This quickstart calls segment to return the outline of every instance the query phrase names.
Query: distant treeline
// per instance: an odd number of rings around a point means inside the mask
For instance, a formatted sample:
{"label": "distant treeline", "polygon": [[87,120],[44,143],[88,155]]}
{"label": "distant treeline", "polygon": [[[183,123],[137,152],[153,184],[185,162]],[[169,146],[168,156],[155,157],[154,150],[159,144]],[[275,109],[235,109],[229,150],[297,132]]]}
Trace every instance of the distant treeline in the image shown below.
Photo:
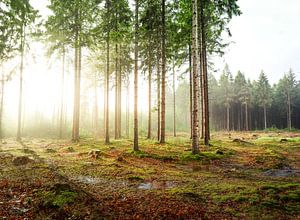
{"label": "distant treeline", "polygon": [[296,80],[295,74],[291,69],[275,84],[271,86],[265,73],[261,71],[259,78],[254,81],[247,80],[243,73],[239,71],[234,78],[226,65],[218,81],[213,75],[210,75],[209,80],[210,106],[210,116],[212,124],[212,128],[216,130],[251,130],[271,128],[287,129],[300,128],[300,82]]}

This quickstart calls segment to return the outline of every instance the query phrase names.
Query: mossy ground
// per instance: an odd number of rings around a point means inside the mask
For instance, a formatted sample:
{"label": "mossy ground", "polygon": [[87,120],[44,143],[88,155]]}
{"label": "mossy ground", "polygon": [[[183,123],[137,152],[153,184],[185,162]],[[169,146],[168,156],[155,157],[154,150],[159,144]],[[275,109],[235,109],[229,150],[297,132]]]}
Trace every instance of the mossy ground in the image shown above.
{"label": "mossy ground", "polygon": [[[207,219],[296,219],[300,218],[300,177],[297,172],[300,171],[300,134],[296,132],[266,132],[222,133],[213,133],[210,147],[201,146],[200,155],[191,155],[190,142],[188,136],[169,137],[166,144],[160,144],[154,140],[140,139],[140,151],[132,151],[133,141],[124,139],[112,141],[110,145],[105,145],[103,140],[96,141],[91,138],[81,139],[80,143],[74,143],[64,140],[42,139],[23,139],[23,146],[9,138],[0,147],[1,163],[0,181],[1,197],[1,215],[43,219],[45,217],[54,219],[58,216],[65,218],[72,217],[102,219],[100,218],[155,219],[165,218],[170,219],[202,218]],[[11,163],[12,157],[26,155],[32,158],[35,162],[22,166],[15,166]],[[265,175],[269,170],[273,172],[284,170],[292,171],[287,175]],[[98,158],[89,155],[90,150],[101,150]],[[14,203],[12,198],[20,198],[21,202]],[[54,188],[58,186],[66,186],[64,188]],[[15,207],[14,211],[8,207]],[[232,141],[236,139],[242,141]]]}

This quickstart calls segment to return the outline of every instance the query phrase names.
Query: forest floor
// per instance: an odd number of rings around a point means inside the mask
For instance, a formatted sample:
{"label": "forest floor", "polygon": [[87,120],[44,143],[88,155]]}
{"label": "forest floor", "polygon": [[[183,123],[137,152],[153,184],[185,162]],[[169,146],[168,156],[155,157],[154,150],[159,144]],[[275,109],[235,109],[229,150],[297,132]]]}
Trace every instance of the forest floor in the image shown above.
{"label": "forest floor", "polygon": [[182,134],[175,138],[168,138],[166,144],[162,145],[153,140],[140,139],[140,151],[132,152],[132,140],[116,140],[105,146],[102,141],[95,141],[89,138],[81,139],[80,143],[72,143],[68,141],[49,139],[23,139],[22,144],[11,139],[3,140],[0,149],[0,216],[4,219],[158,219],[300,219],[300,133],[294,132],[246,132],[242,133],[234,132],[230,133],[212,133],[211,147],[201,147],[201,153],[195,156],[191,154],[189,138]]}

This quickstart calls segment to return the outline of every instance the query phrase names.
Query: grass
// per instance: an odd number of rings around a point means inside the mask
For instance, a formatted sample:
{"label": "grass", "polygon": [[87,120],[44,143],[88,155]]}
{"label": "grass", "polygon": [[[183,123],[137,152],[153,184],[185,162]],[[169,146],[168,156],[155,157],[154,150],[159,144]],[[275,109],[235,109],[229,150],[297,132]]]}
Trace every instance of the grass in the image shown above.
{"label": "grass", "polygon": [[[140,139],[140,151],[132,151],[132,139],[113,140],[109,145],[105,145],[103,140],[97,141],[86,137],[78,144],[67,141],[45,140],[33,140],[27,143],[29,152],[24,152],[19,146],[14,148],[10,143],[2,147],[2,151],[16,155],[32,154],[33,152],[50,161],[58,168],[59,173],[71,179],[81,176],[91,177],[101,179],[101,183],[93,185],[86,185],[86,190],[102,194],[106,198],[113,198],[115,194],[130,201],[134,201],[138,198],[145,198],[138,202],[151,201],[146,199],[150,194],[158,198],[168,197],[177,201],[183,201],[193,207],[203,207],[207,213],[218,213],[221,207],[224,218],[229,216],[239,218],[247,217],[252,218],[264,218],[279,219],[287,217],[295,218],[300,215],[300,190],[299,177],[285,177],[281,178],[263,175],[264,171],[270,169],[284,169],[288,167],[300,171],[300,137],[289,137],[290,133],[269,133],[259,133],[259,137],[249,132],[245,133],[231,132],[231,140],[226,133],[214,133],[211,147],[200,146],[200,154],[192,155],[190,148],[191,144],[189,137],[167,138],[167,144],[160,144],[154,140]],[[42,196],[48,205],[60,207],[73,203],[78,195],[70,189],[52,190],[45,190]],[[159,188],[149,191],[140,191],[137,186],[142,182],[159,184]],[[89,157],[88,152],[95,149],[100,150],[101,154],[98,159]],[[250,144],[244,144],[233,142],[236,137]],[[167,183],[175,183],[170,187],[163,187]],[[280,142],[281,138],[286,138],[289,142]],[[1,177],[7,174],[2,172]],[[158,208],[162,204],[156,204]]]}

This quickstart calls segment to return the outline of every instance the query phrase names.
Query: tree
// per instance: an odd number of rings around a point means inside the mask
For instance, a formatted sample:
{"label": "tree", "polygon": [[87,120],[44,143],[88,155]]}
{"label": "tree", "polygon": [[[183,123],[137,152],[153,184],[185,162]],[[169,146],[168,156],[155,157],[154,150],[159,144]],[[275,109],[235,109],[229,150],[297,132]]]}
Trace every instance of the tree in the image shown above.
{"label": "tree", "polygon": [[3,119],[4,99],[5,84],[6,82],[11,80],[12,76],[16,70],[16,68],[14,68],[9,72],[6,74],[3,66],[5,65],[2,62],[0,65],[1,72],[2,70],[1,77],[1,91],[0,108],[0,141],[3,137],[3,127],[2,123]]}
{"label": "tree", "polygon": [[51,0],[51,3],[49,7],[53,13],[48,20],[48,31],[51,36],[52,34],[54,39],[58,37],[57,43],[59,48],[64,48],[66,44],[74,49],[74,97],[73,118],[72,141],[77,142],[79,141],[79,132],[80,124],[79,126],[80,114],[80,96],[81,74],[82,52],[82,47],[89,47],[91,43],[91,31],[93,28],[94,15],[98,15],[99,14],[94,12],[97,8],[98,3],[97,0],[89,1],[91,0],[69,0],[63,1],[55,0]]}
{"label": "tree", "polygon": [[165,9],[166,7],[165,0],[162,0],[161,4],[162,10],[161,17],[162,21],[162,42],[161,47],[162,45],[161,52],[162,50],[161,56],[162,62],[161,89],[161,126],[160,139],[160,143],[165,143],[165,128],[166,120],[165,122],[166,115],[165,117],[166,98],[166,34]]}
{"label": "tree", "polygon": [[244,127],[247,132],[249,129],[249,106],[251,102],[251,92],[250,90],[251,86],[251,82],[245,82],[247,83],[243,85],[239,93],[239,100],[241,103],[245,108],[245,127]]}
{"label": "tree", "polygon": [[18,50],[19,43],[18,39],[20,38],[21,30],[18,26],[18,19],[15,15],[14,8],[12,5],[12,1],[10,0],[4,0],[0,6],[0,17],[1,21],[0,36],[0,60],[2,63],[6,60],[10,59],[13,55],[14,52]]}
{"label": "tree", "polygon": [[59,134],[59,138],[62,138],[63,134],[63,130],[64,106],[64,89],[65,67],[65,60],[67,51],[67,47],[69,43],[66,34],[66,30],[67,26],[63,6],[54,1],[48,6],[55,14],[48,17],[48,19],[45,24],[46,30],[45,34],[46,42],[51,44],[48,50],[48,54],[53,54],[56,50],[58,53],[60,57],[61,55],[62,65],[61,84],[60,105]]}
{"label": "tree", "polygon": [[16,32],[16,37],[19,38],[19,46],[18,50],[20,53],[21,58],[20,61],[20,67],[19,90],[19,94],[18,119],[17,138],[16,136],[17,141],[21,141],[22,114],[23,94],[23,81],[24,61],[24,57],[26,42],[26,33],[27,29],[35,20],[37,16],[37,11],[34,10],[30,4],[28,0],[20,0],[16,1],[10,1],[10,4],[11,8],[14,18],[13,22],[15,22],[14,24]]}
{"label": "tree", "polygon": [[141,2],[141,9],[142,7],[140,19],[141,27],[139,32],[140,34],[140,56],[143,58],[141,63],[141,67],[143,70],[143,72],[148,72],[147,81],[148,79],[148,126],[147,139],[151,138],[152,134],[152,88],[153,72],[153,68],[156,62],[155,59],[155,54],[158,54],[158,49],[157,44],[160,45],[159,40],[158,33],[160,26],[160,5],[158,0],[150,0]]}
{"label": "tree", "polygon": [[[3,108],[4,90],[5,82],[9,80],[13,71],[6,75],[3,68],[4,63],[15,55],[15,52],[21,52],[21,64],[23,59],[24,47],[25,42],[23,42],[24,28],[26,23],[30,24],[33,20],[36,14],[36,13],[29,4],[28,2],[24,1],[19,1],[3,0],[0,6],[0,18],[1,22],[0,27],[0,65],[2,70],[1,85],[0,125],[0,136],[2,139],[2,118]],[[19,107],[18,118],[21,122],[21,112],[20,110],[22,102],[22,78],[23,68],[21,68],[20,75],[20,86]],[[17,140],[21,140],[21,130],[18,129]],[[18,125],[20,124],[18,120]]]}
{"label": "tree", "polygon": [[110,15],[111,11],[110,6],[110,0],[106,0],[106,14],[105,14],[107,18],[106,31],[106,66],[105,85],[105,144],[109,144],[110,143],[109,126],[109,85],[110,65],[110,21]]}
{"label": "tree", "polygon": [[122,75],[124,64],[122,61],[123,57],[123,50],[127,47],[123,44],[130,44],[131,36],[131,23],[132,13],[129,7],[127,0],[111,0],[110,3],[112,9],[110,15],[110,24],[111,28],[110,33],[111,37],[110,38],[111,44],[115,44],[115,69],[114,67],[115,75],[115,139],[121,138],[121,103],[122,81]]}
{"label": "tree", "polygon": [[233,99],[233,92],[232,75],[227,64],[226,64],[222,74],[220,77],[220,82],[219,80],[220,88],[219,95],[220,93],[220,100],[222,104],[226,107],[226,130],[229,131],[230,129],[230,110]]}
{"label": "tree", "polygon": [[[202,105],[202,127],[204,139],[204,143],[205,145],[209,145],[209,141],[210,137],[209,132],[209,109],[208,90],[208,86],[207,65],[207,47],[206,24],[204,11],[205,9],[205,2],[204,0],[200,0],[200,37],[199,35],[200,41],[200,63],[201,75],[200,80],[201,84],[200,89],[201,87]],[[197,31],[198,33],[198,29],[197,27]],[[197,7],[198,9],[198,4]]]}
{"label": "tree", "polygon": [[205,145],[209,144],[210,135],[209,124],[209,110],[208,87],[207,58],[207,53],[222,53],[222,49],[227,45],[221,43],[222,33],[225,29],[231,35],[228,27],[227,26],[233,15],[238,15],[241,13],[237,4],[236,5],[237,0],[232,0],[228,1],[218,0],[210,1],[204,0],[200,0],[199,10],[200,12],[199,20],[200,24],[199,30],[200,52],[200,59],[201,79],[202,103],[203,119],[202,124],[204,132],[204,141]]}
{"label": "tree", "polygon": [[[238,110],[237,116],[238,114],[237,120],[238,130],[241,130],[242,126],[243,127],[243,129],[247,130],[249,129],[248,120],[248,107],[250,100],[250,91],[248,85],[248,84],[244,75],[241,71],[238,71],[238,72],[234,80],[234,93],[235,103],[237,106],[237,112]],[[244,106],[245,110],[245,120],[243,120],[243,114],[242,106]],[[244,126],[243,126],[242,125],[243,121],[245,121]]]}
{"label": "tree", "polygon": [[255,85],[255,92],[257,96],[256,98],[259,106],[263,108],[264,122],[264,129],[268,128],[267,127],[267,107],[271,106],[272,100],[271,87],[268,81],[267,77],[263,71],[263,69],[260,74],[259,79]]}
{"label": "tree", "polygon": [[139,37],[138,39],[139,33],[139,22],[138,18],[139,8],[139,0],[135,0],[135,24],[134,51],[134,144],[133,149],[134,151],[138,151],[139,150],[138,141],[138,43]]}
{"label": "tree", "polygon": [[295,97],[296,91],[296,84],[295,73],[293,73],[292,69],[289,69],[288,73],[284,74],[284,76],[279,82],[277,88],[279,94],[277,94],[282,96],[282,101],[284,101],[286,105],[285,112],[286,110],[287,126],[287,127],[290,131],[292,127],[292,109]]}
{"label": "tree", "polygon": [[193,25],[192,40],[192,55],[193,75],[193,118],[192,139],[192,153],[194,154],[198,154],[199,152],[199,125],[198,114],[199,108],[198,110],[199,90],[199,85],[198,60],[197,56],[198,54],[197,48],[198,46],[197,38],[198,40],[197,33],[198,28],[197,9],[197,0],[193,0],[192,2],[193,10],[193,17],[192,21]]}

